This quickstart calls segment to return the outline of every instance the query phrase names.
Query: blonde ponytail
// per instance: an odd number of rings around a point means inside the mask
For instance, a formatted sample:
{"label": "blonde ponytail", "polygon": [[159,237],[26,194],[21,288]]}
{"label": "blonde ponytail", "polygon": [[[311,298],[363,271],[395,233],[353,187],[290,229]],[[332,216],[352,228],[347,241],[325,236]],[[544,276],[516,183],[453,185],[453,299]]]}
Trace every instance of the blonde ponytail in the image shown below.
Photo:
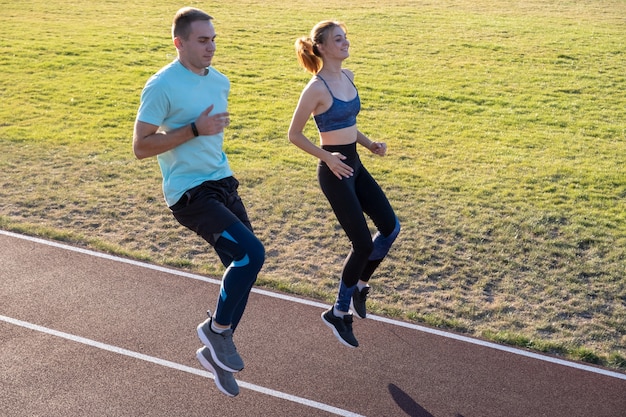
{"label": "blonde ponytail", "polygon": [[344,23],[329,20],[325,20],[315,25],[312,30],[310,36],[298,38],[295,42],[295,49],[299,64],[307,71],[312,74],[316,74],[321,70],[323,63],[321,55],[318,49],[317,45],[324,44],[328,36],[328,34],[334,27],[341,27],[347,34],[347,29]]}
{"label": "blonde ponytail", "polygon": [[308,72],[315,75],[322,67],[322,60],[317,53],[316,55],[317,49],[310,37],[301,37],[296,40],[295,44],[296,54],[300,65]]}

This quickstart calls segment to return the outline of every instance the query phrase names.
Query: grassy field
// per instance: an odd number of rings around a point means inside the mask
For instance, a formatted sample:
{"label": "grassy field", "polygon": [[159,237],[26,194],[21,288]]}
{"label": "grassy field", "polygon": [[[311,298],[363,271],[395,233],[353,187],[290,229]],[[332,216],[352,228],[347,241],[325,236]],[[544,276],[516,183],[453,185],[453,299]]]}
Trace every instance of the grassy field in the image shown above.
{"label": "grassy field", "polygon": [[[231,78],[232,90],[226,148],[256,229],[269,255],[258,284],[327,301],[333,300],[342,262],[349,247],[316,183],[314,159],[291,145],[285,137],[293,108],[309,76],[297,66],[292,43],[320,20],[332,17],[347,22],[352,48],[346,66],[354,71],[363,103],[358,126],[373,139],[387,141],[390,154],[382,159],[361,152],[363,161],[385,189],[404,226],[398,242],[374,278],[371,308],[373,312],[626,371],[626,40],[626,0],[550,1],[461,0],[457,1],[345,0],[338,9],[322,1],[251,0],[208,3],[190,1],[214,15],[219,47],[214,65]],[[219,277],[223,269],[207,244],[177,224],[164,205],[156,160],[134,160],[131,148],[132,128],[141,89],[149,76],[176,56],[168,33],[172,15],[182,3],[171,1],[71,0],[0,0],[2,11],[0,30],[0,227]],[[316,139],[312,123],[306,132]]]}

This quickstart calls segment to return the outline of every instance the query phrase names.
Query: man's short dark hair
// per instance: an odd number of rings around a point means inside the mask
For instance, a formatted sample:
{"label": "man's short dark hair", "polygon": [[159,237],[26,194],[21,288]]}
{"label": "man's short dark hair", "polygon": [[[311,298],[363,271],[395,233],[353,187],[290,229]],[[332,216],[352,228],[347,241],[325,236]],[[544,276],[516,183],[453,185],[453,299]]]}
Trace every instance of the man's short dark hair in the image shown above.
{"label": "man's short dark hair", "polygon": [[191,24],[195,21],[208,21],[213,20],[213,17],[199,9],[191,7],[185,7],[178,10],[173,20],[172,27],[172,38],[178,37],[187,40],[191,32]]}

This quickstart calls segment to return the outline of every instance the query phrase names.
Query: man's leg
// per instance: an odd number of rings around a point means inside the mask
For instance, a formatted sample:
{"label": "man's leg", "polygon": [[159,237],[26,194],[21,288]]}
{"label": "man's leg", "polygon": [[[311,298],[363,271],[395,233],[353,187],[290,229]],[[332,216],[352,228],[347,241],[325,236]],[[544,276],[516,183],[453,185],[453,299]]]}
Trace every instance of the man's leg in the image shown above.
{"label": "man's leg", "polygon": [[232,339],[232,334],[243,315],[250,291],[263,264],[265,256],[265,251],[263,245],[247,227],[238,221],[226,229],[216,241],[215,246],[221,253],[230,255],[233,260],[226,270],[223,276],[216,310],[214,315],[198,326],[198,336],[211,351],[212,358],[219,366],[228,371],[235,372],[243,370],[243,362],[237,352]]}

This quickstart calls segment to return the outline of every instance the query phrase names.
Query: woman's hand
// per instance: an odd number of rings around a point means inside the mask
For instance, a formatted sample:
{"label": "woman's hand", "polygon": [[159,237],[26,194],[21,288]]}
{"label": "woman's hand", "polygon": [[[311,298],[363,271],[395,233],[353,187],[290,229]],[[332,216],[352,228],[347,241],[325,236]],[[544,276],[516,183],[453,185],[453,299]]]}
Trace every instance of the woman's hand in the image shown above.
{"label": "woman's hand", "polygon": [[339,179],[348,178],[353,175],[353,169],[348,165],[342,162],[346,157],[340,153],[336,152],[332,153],[328,153],[328,156],[324,160],[324,161],[333,174]]}
{"label": "woman's hand", "polygon": [[371,152],[380,156],[385,156],[387,148],[386,143],[382,142],[372,142],[369,148]]}

